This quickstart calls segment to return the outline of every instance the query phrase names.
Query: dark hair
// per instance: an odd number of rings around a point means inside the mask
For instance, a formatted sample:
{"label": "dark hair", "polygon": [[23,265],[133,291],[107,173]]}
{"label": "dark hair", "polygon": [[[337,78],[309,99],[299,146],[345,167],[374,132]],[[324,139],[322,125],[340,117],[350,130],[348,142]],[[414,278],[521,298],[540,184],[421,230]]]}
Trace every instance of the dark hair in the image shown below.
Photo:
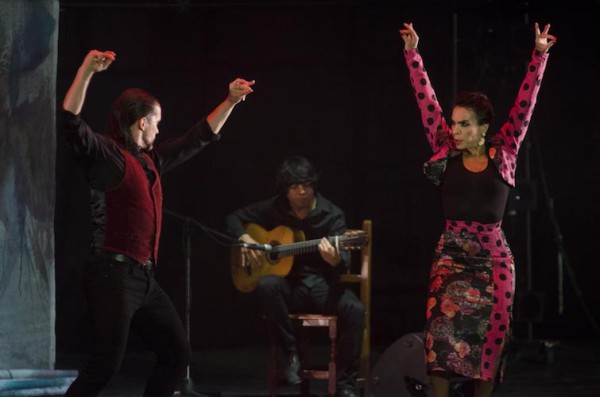
{"label": "dark hair", "polygon": [[144,90],[137,88],[129,88],[124,91],[115,101],[112,106],[107,123],[106,130],[106,134],[122,145],[129,151],[137,157],[139,150],[138,145],[134,142],[130,132],[131,125],[141,118],[154,113],[155,109],[159,104],[158,100],[153,96]]}
{"label": "dark hair", "polygon": [[475,113],[479,125],[483,124],[487,124],[491,126],[494,118],[494,114],[493,107],[486,95],[478,92],[462,92],[457,95],[453,107],[458,107],[467,108]]}
{"label": "dark hair", "polygon": [[299,156],[293,156],[286,159],[280,166],[277,172],[276,179],[276,187],[279,194],[285,195],[290,186],[297,184],[310,184],[315,190],[319,179],[319,176],[316,170],[310,162],[306,158]]}

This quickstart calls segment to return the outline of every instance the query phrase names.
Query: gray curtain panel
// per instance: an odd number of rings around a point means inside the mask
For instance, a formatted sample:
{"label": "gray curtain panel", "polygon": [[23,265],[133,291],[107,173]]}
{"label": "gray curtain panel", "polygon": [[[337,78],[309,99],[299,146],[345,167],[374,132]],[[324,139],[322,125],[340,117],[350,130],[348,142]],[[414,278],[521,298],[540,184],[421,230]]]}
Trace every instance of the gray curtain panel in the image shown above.
{"label": "gray curtain panel", "polygon": [[58,0],[15,0],[1,1],[0,12],[0,369],[33,368],[53,369],[55,358],[55,331],[54,235],[53,228],[55,191],[55,111],[58,17]]}

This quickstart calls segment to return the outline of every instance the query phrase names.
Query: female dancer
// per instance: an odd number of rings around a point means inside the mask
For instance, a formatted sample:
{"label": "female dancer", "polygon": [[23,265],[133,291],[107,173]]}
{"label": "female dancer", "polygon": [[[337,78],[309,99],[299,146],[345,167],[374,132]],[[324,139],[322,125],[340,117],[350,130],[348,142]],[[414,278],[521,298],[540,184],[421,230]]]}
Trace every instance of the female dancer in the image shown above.
{"label": "female dancer", "polygon": [[541,31],[535,23],[535,48],[524,79],[507,121],[495,135],[489,130],[493,117],[492,105],[484,94],[473,92],[458,94],[452,110],[451,126],[447,125],[417,48],[419,38],[411,23],[405,23],[400,33],[405,43],[404,53],[428,141],[435,155],[424,166],[426,177],[440,188],[444,216],[446,220],[445,227],[435,251],[430,276],[427,305],[425,339],[427,372],[430,376],[434,397],[447,397],[449,392],[449,376],[458,375],[475,379],[475,397],[491,396],[495,381],[502,377],[502,364],[510,334],[514,288],[514,261],[501,227],[509,189],[514,186],[517,154],[529,125],[550,49],[557,39],[549,33],[550,24]]}

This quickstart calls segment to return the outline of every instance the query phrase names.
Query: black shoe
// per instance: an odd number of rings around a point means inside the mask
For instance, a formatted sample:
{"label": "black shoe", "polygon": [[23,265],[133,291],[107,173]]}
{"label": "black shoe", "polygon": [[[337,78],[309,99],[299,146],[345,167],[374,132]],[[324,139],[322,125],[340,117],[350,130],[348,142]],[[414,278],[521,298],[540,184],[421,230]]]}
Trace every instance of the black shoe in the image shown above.
{"label": "black shoe", "polygon": [[337,391],[336,396],[339,397],[359,397],[359,393],[358,392],[355,388],[346,386]]}
{"label": "black shoe", "polygon": [[285,371],[284,375],[286,380],[288,384],[293,385],[297,385],[301,383],[301,379],[299,375],[300,367],[300,361],[298,355],[295,353],[291,353],[287,359]]}

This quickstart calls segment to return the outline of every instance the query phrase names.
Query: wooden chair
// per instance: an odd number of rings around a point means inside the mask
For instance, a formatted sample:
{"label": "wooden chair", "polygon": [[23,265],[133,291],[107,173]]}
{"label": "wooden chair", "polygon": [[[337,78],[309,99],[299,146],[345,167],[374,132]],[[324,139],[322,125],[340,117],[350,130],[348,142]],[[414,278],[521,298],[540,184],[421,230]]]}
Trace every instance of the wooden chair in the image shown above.
{"label": "wooden chair", "polygon": [[[370,325],[371,303],[371,274],[372,252],[372,224],[371,220],[364,220],[363,228],[368,238],[368,243],[360,250],[360,274],[345,274],[341,275],[341,281],[347,283],[360,283],[360,290],[359,297],[365,308],[365,325],[357,384],[358,388],[363,390],[363,396],[368,396],[367,390],[370,370]],[[309,379],[319,379],[328,381],[328,394],[334,396],[336,392],[336,384],[337,326],[337,316],[305,313],[290,314],[290,318],[299,326],[301,331],[307,328],[318,327],[328,327],[329,349],[329,356],[327,369],[303,368],[301,374],[302,382],[300,387],[302,396],[309,396]],[[275,344],[271,341],[268,363],[269,391],[272,397],[276,396],[278,383],[277,362],[277,350]],[[308,339],[304,337],[304,344],[307,345]]]}

